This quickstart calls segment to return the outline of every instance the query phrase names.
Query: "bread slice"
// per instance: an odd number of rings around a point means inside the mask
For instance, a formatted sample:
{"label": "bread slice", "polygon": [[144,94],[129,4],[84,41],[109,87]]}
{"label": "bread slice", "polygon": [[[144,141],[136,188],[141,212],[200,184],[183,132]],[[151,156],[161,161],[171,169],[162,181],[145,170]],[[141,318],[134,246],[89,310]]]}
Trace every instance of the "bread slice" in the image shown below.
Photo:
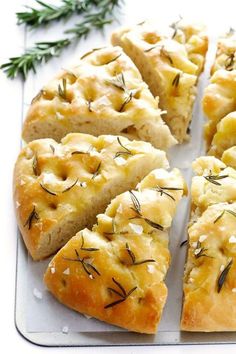
{"label": "bread slice", "polygon": [[220,120],[228,114],[236,110],[236,62],[235,58],[236,46],[236,34],[232,31],[219,38],[217,46],[217,50],[215,60],[211,70],[212,77],[211,75],[210,83],[205,89],[202,102],[203,110],[208,120],[205,126],[205,137],[208,150],[217,129],[217,125]]}
{"label": "bread slice", "polygon": [[233,203],[220,203],[209,206],[188,230],[188,245],[189,243],[188,256],[184,277],[184,298],[181,323],[181,329],[184,331],[206,332],[227,331],[236,331],[236,280],[235,276],[236,268],[236,237],[235,233],[236,225],[236,202]]}
{"label": "bread slice", "polygon": [[221,120],[220,121],[217,125],[217,129],[215,134],[214,134],[208,154],[211,155],[221,158],[222,155],[225,150],[236,145],[236,111],[230,113]]}
{"label": "bread slice", "polygon": [[221,161],[214,157],[203,156],[197,159],[193,163],[193,169],[197,176],[194,176],[192,180],[191,192],[192,204],[192,210],[197,211],[198,216],[211,205],[216,204],[222,202],[226,202],[231,203],[235,201],[236,203],[236,171],[233,167],[228,167]]}
{"label": "bread slice", "polygon": [[181,20],[171,26],[174,27],[168,31],[164,31],[158,30],[158,26],[145,22],[132,27],[121,28],[114,32],[111,40],[114,45],[118,45],[122,47],[126,53],[134,62],[140,71],[145,82],[147,82],[154,96],[160,97],[160,107],[168,113],[163,117],[170,128],[175,137],[181,142],[188,139],[189,127],[192,117],[192,111],[193,105],[196,95],[196,86],[199,74],[203,70],[206,52],[208,47],[208,40],[206,34],[205,27],[198,24],[189,24]]}
{"label": "bread slice", "polygon": [[192,212],[190,224],[188,231],[188,253],[184,276],[184,295],[181,324],[181,329],[185,331],[198,331],[202,332],[223,331],[231,331],[236,330],[236,313],[233,306],[236,305],[235,255],[236,234],[235,236],[236,222],[236,170],[227,166],[221,161],[213,157],[205,156],[197,159],[193,164],[193,168],[198,175],[193,178],[191,190],[192,204]]}
{"label": "bread slice", "polygon": [[173,169],[170,173],[162,169],[158,169],[153,171],[138,184],[137,189],[123,193],[115,198],[107,208],[105,214],[98,215],[97,223],[91,231],[86,228],[73,237],[56,255],[50,263],[44,277],[45,284],[52,293],[60,302],[77,311],[115,325],[134,331],[144,333],[155,333],[160,319],[167,295],[167,289],[164,281],[170,260],[170,254],[168,248],[168,229],[171,225],[178,203],[186,191],[185,183],[179,170]]}
{"label": "bread slice", "polygon": [[221,159],[222,159],[223,162],[228,166],[230,166],[234,168],[235,170],[236,168],[236,146],[234,146],[230,148],[224,151],[224,152]]}
{"label": "bread slice", "polygon": [[161,118],[161,111],[158,107],[158,100],[155,100],[134,64],[119,47],[106,47],[108,48],[95,49],[83,56],[75,67],[62,71],[44,87],[33,100],[28,112],[23,128],[23,138],[28,142],[40,138],[52,138],[59,142],[67,133],[74,132],[88,133],[97,136],[103,134],[122,135],[132,139],[151,142],[155,147],[166,150],[177,142]]}
{"label": "bread slice", "polygon": [[168,162],[165,153],[152,147],[149,143],[134,141],[130,141],[124,137],[106,136],[95,137],[83,134],[75,133],[66,136],[60,144],[51,139],[42,139],[31,142],[22,150],[16,162],[14,174],[14,197],[18,224],[26,246],[34,260],[42,259],[54,253],[61,247],[78,231],[87,226],[91,226],[95,222],[97,214],[104,211],[106,206],[115,195],[134,187],[137,183],[153,169],[159,167],[168,167]]}

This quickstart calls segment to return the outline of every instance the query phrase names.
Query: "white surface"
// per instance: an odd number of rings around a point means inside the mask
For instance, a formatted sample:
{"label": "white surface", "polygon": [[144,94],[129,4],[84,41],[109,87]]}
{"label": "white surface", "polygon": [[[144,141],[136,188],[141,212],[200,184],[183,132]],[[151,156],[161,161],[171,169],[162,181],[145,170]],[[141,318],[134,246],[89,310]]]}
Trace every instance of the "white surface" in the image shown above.
{"label": "white surface", "polygon": [[[115,349],[110,348],[46,348],[38,347],[29,343],[18,334],[15,328],[14,321],[15,275],[16,245],[16,227],[13,210],[11,196],[12,170],[15,159],[19,150],[23,86],[20,80],[11,81],[7,80],[4,74],[0,73],[0,93],[2,129],[2,135],[0,141],[0,210],[2,249],[0,260],[1,278],[0,312],[1,316],[0,327],[1,348],[5,353],[16,352],[21,354],[34,353],[65,353],[109,353]],[[169,0],[161,1],[153,1],[155,11],[147,6],[148,1],[127,0],[130,11],[125,11],[131,22],[137,22],[150,14],[158,19],[168,17],[175,19],[178,14],[189,17],[190,16],[208,23],[212,33],[214,29],[218,32],[234,25],[236,5],[235,1],[226,0],[222,2],[205,1],[200,6],[200,2],[185,0],[173,1]],[[16,27],[14,13],[20,9],[20,5],[27,2],[23,0],[9,0],[3,4],[0,16],[0,26],[1,40],[0,61],[4,62],[10,56],[16,55],[23,49],[23,28]],[[236,352],[236,345],[229,345],[225,346],[210,346],[144,347],[115,348],[116,353],[158,353],[162,354],[177,353],[213,353],[218,354],[225,350],[230,354]],[[41,78],[37,83],[36,87],[31,87],[32,96],[39,85],[56,70],[62,63],[58,60],[54,60],[52,64],[49,64],[39,71]],[[143,7],[143,18],[136,18],[134,8]],[[73,61],[67,50],[63,57],[63,62]],[[37,36],[31,32],[29,40],[34,40]],[[26,97],[24,102],[29,102],[30,97]],[[54,35],[52,30],[50,36]]]}

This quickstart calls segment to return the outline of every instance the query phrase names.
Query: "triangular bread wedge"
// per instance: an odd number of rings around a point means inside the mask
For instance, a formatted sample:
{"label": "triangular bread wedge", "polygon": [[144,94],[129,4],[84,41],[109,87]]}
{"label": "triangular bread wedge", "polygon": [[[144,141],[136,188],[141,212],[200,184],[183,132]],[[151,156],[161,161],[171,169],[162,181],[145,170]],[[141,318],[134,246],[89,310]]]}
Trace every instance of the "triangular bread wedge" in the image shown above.
{"label": "triangular bread wedge", "polygon": [[217,50],[215,60],[211,70],[211,75],[210,84],[205,88],[202,102],[203,110],[209,121],[205,124],[205,137],[208,150],[217,129],[217,125],[220,120],[228,114],[236,110],[236,62],[235,58],[236,48],[236,32],[231,31],[218,39]]}
{"label": "triangular bread wedge", "polygon": [[152,147],[150,143],[131,141],[123,137],[107,136],[94,137],[90,135],[75,133],[65,136],[60,145],[51,139],[42,139],[31,142],[22,150],[16,162],[14,174],[14,197],[18,222],[19,227],[25,243],[33,259],[38,260],[53,254],[62,246],[78,231],[87,226],[92,226],[96,220],[96,215],[104,211],[106,206],[114,196],[124,191],[135,187],[137,183],[153,169],[159,167],[168,168],[168,163],[165,153]]}
{"label": "triangular bread wedge", "polygon": [[236,170],[227,166],[221,161],[213,157],[200,157],[193,164],[193,168],[198,175],[193,178],[191,191],[192,203],[192,212],[188,234],[188,253],[184,276],[184,295],[181,325],[181,329],[185,331],[209,332],[216,331],[236,331],[236,313],[234,309],[236,304],[236,284],[235,275],[236,259],[235,254],[236,237],[235,233],[236,227]]}
{"label": "triangular bread wedge", "polygon": [[209,155],[213,155],[219,158],[221,158],[222,155],[225,150],[236,145],[236,111],[230,113],[226,116],[220,120],[220,121],[217,125],[216,132],[213,137],[210,148],[208,152]]}
{"label": "triangular bread wedge", "polygon": [[144,22],[132,27],[121,28],[114,32],[111,40],[114,45],[118,45],[122,47],[126,53],[134,62],[140,71],[144,80],[148,84],[153,95],[160,98],[160,107],[168,113],[163,117],[178,141],[182,142],[188,138],[189,127],[192,117],[192,111],[193,105],[196,95],[196,86],[199,74],[203,70],[206,52],[208,47],[208,41],[204,26],[185,23],[185,21],[181,20],[171,26],[173,27],[166,31],[158,30],[158,26]]}
{"label": "triangular bread wedge", "polygon": [[92,230],[85,229],[72,238],[57,254],[51,261],[45,274],[44,280],[48,288],[60,302],[77,311],[129,330],[144,333],[155,333],[162,314],[167,295],[167,289],[164,281],[170,260],[170,254],[168,248],[168,229],[171,225],[178,204],[186,190],[185,183],[179,170],[173,169],[170,173],[162,169],[158,169],[153,171],[139,183],[136,190],[126,192],[116,197],[107,208],[105,214],[98,215],[97,223]]}
{"label": "triangular bread wedge", "polygon": [[166,150],[176,142],[168,127],[161,118],[161,111],[158,107],[158,100],[155,100],[134,64],[119,47],[106,47],[108,48],[95,49],[87,53],[79,60],[77,65],[68,70],[64,70],[46,85],[33,100],[28,112],[23,128],[23,138],[28,142],[40,138],[52,138],[59,142],[67,133],[74,132],[88,133],[97,136],[103,134],[122,135],[132,139],[151,142],[155,147]]}

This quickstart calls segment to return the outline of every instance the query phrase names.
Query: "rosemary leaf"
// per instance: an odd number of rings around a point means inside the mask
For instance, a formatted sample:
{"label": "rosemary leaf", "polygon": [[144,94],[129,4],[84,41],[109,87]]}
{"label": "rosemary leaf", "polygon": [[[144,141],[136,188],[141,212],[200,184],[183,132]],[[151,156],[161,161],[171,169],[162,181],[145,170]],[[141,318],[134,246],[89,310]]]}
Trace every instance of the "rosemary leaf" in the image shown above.
{"label": "rosemary leaf", "polygon": [[105,65],[107,65],[117,60],[122,54],[120,54],[118,55],[112,59],[105,63]]}
{"label": "rosemary leaf", "polygon": [[217,284],[217,292],[219,293],[221,290],[226,280],[226,278],[233,263],[233,262],[232,258],[225,268],[221,273],[218,279]]}
{"label": "rosemary leaf", "polygon": [[164,229],[164,227],[163,226],[159,224],[154,222],[147,218],[143,218],[147,224],[156,229],[163,231]]}
{"label": "rosemary leaf", "polygon": [[121,143],[120,137],[117,137],[117,140],[119,144],[125,151],[119,151],[115,154],[114,159],[122,155],[132,155],[132,152]]}
{"label": "rosemary leaf", "polygon": [[139,215],[141,215],[141,206],[139,201],[135,195],[132,191],[129,191],[132,203],[133,203],[133,207],[135,208],[131,208]]}
{"label": "rosemary leaf", "polygon": [[188,243],[188,240],[185,240],[180,243],[180,247],[182,247]]}
{"label": "rosemary leaf", "polygon": [[214,221],[213,223],[215,224],[215,223],[221,219],[223,215],[227,212],[235,217],[236,217],[236,213],[233,211],[228,209],[224,209],[220,214]]}
{"label": "rosemary leaf", "polygon": [[64,193],[70,190],[75,186],[78,181],[78,177],[72,184],[73,185],[71,185],[62,191],[62,193]]}
{"label": "rosemary leaf", "polygon": [[99,249],[100,248],[95,248],[91,247],[87,248],[88,247],[84,247],[84,238],[82,233],[81,237],[82,241],[80,249],[86,251],[90,251],[90,252],[94,251],[98,251]]}
{"label": "rosemary leaf", "polygon": [[122,72],[118,74],[117,74],[115,78],[111,79],[108,80],[107,78],[106,82],[109,84],[111,84],[117,88],[121,90],[126,92],[127,90],[125,82],[124,74]]}
{"label": "rosemary leaf", "polygon": [[228,175],[213,175],[210,173],[209,175],[205,176],[203,176],[207,181],[215,185],[219,185],[218,186],[222,184],[216,181],[229,177]]}
{"label": "rosemary leaf", "polygon": [[131,249],[129,247],[128,243],[126,243],[126,250],[131,259],[132,263],[134,264],[136,259],[135,255]]}
{"label": "rosemary leaf", "polygon": [[92,177],[92,179],[96,179],[95,178],[99,173],[100,168],[101,166],[101,162],[100,162],[97,167],[97,168]]}
{"label": "rosemary leaf", "polygon": [[39,220],[39,216],[37,212],[36,213],[36,209],[35,206],[34,206],[32,211],[26,221],[24,225],[24,227],[28,225],[28,229],[30,230],[32,226],[32,224],[34,220],[35,218],[35,220]]}
{"label": "rosemary leaf", "polygon": [[[121,303],[127,299],[137,288],[137,286],[136,286],[132,288],[127,292],[126,291],[122,285],[117,281],[113,278],[112,279],[113,283],[120,289],[118,290],[114,289],[110,287],[106,289],[115,294],[121,298],[104,306],[104,309],[106,309],[117,305]],[[120,291],[121,289],[121,293]]]}
{"label": "rosemary leaf", "polygon": [[55,196],[58,194],[56,193],[52,191],[51,191],[45,187],[41,182],[40,184],[41,188],[45,191],[51,195]]}
{"label": "rosemary leaf", "polygon": [[39,167],[37,154],[35,154],[33,160],[32,166],[33,170],[35,176],[39,176],[40,175],[40,171]]}
{"label": "rosemary leaf", "polygon": [[176,75],[172,82],[172,86],[176,87],[177,88],[178,87],[181,75],[181,73],[180,73],[176,74]]}
{"label": "rosemary leaf", "polygon": [[[68,261],[77,262],[81,263],[83,269],[88,276],[92,279],[94,279],[94,277],[93,273],[95,273],[100,276],[101,276],[101,273],[97,270],[95,266],[90,263],[88,263],[88,258],[80,258],[79,253],[75,248],[75,253],[77,258],[71,258],[63,257],[64,260]],[[86,261],[87,259],[87,263]]]}
{"label": "rosemary leaf", "polygon": [[235,57],[235,53],[234,52],[230,54],[229,55],[226,59],[225,62],[225,69],[228,71],[232,71],[234,68]]}
{"label": "rosemary leaf", "polygon": [[58,88],[58,93],[59,97],[60,97],[66,101],[68,101],[67,96],[67,81],[64,77],[62,80],[62,87],[59,83]]}
{"label": "rosemary leaf", "polygon": [[[10,58],[8,62],[1,65],[0,68],[6,73],[9,78],[14,78],[21,75],[25,81],[29,72],[36,72],[36,66],[43,62],[44,63],[48,61],[52,58],[60,55],[63,49],[67,47],[71,44],[83,38],[86,38],[91,31],[95,29],[101,30],[108,24],[112,23],[115,17],[112,14],[114,8],[119,6],[122,0],[90,0],[91,4],[95,4],[96,11],[94,11],[94,6],[90,6],[82,8],[81,9],[84,13],[83,19],[71,28],[63,32],[67,37],[56,41],[40,42],[36,42],[33,47],[27,49],[22,55]],[[33,18],[31,23],[31,15],[19,15],[21,19],[21,23],[28,23],[29,25],[36,26],[41,20],[39,12],[35,17],[35,13],[31,7],[33,14]],[[44,11],[46,7],[50,11],[54,11],[55,7],[42,2],[38,0]],[[76,2],[76,6],[73,11],[77,11],[79,5],[83,7],[86,0]],[[62,16],[55,16],[55,19],[64,18],[66,13],[62,11]],[[41,23],[49,22],[49,17],[45,16]],[[66,3],[73,0],[61,0]],[[71,11],[68,12],[70,15]]]}

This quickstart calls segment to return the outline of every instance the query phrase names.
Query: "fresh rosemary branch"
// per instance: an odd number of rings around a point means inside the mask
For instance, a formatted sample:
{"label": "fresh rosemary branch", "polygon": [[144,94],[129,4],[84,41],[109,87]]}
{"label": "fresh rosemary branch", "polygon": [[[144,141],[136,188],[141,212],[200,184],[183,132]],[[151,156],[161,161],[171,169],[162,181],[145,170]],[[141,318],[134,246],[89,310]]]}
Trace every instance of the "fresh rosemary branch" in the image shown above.
{"label": "fresh rosemary branch", "polygon": [[110,291],[109,292],[114,294],[118,296],[119,298],[119,299],[104,306],[104,309],[106,309],[117,305],[125,301],[137,288],[137,286],[134,287],[127,292],[124,288],[119,282],[114,279],[116,278],[112,278],[113,283],[116,285],[118,290],[115,289],[110,287],[106,288]]}
{"label": "fresh rosemary branch", "polygon": [[52,4],[48,4],[40,0],[36,0],[37,5],[38,4],[42,6],[39,8],[35,8],[28,6],[25,7],[29,10],[25,11],[16,13],[17,18],[18,20],[18,24],[25,24],[30,27],[35,28],[41,26],[42,24],[46,24],[52,21],[68,18],[70,16],[74,13],[79,14],[86,11],[93,5],[97,5],[98,1],[94,0],[61,0],[61,3],[58,7]]}
{"label": "fresh rosemary branch", "polygon": [[9,78],[14,78],[20,75],[25,79],[30,71],[36,72],[36,67],[38,64],[47,62],[52,58],[60,55],[63,49],[67,47],[74,42],[87,37],[90,32],[94,29],[103,29],[106,24],[111,24],[115,17],[112,14],[114,8],[120,5],[121,0],[93,0],[99,10],[95,11],[90,9],[90,6],[85,13],[83,19],[72,28],[64,31],[65,35],[72,35],[56,41],[40,42],[36,42],[34,46],[28,49],[20,56],[10,58],[8,62],[1,65],[0,68],[6,73]]}

